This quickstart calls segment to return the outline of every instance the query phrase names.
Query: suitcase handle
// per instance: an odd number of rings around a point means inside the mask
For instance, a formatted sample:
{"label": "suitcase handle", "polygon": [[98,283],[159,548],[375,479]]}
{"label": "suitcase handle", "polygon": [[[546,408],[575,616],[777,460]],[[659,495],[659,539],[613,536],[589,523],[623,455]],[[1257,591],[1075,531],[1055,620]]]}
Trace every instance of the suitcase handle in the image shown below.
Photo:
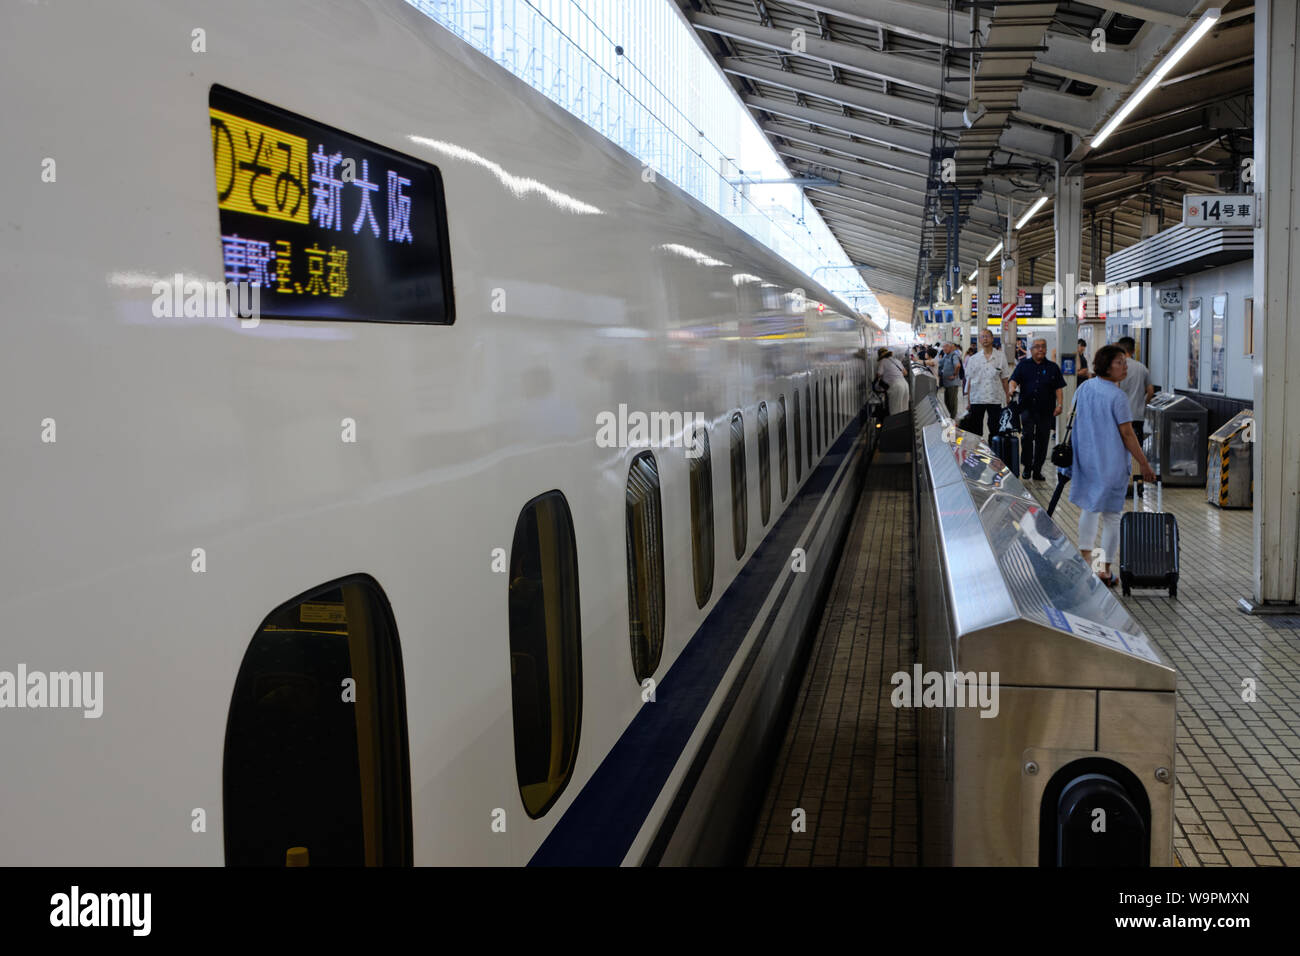
{"label": "suitcase handle", "polygon": [[[1156,513],[1163,513],[1162,488],[1162,480],[1160,474],[1157,473],[1156,485],[1157,491]],[[1138,489],[1139,481],[1132,481],[1134,512],[1141,511],[1138,494]]]}

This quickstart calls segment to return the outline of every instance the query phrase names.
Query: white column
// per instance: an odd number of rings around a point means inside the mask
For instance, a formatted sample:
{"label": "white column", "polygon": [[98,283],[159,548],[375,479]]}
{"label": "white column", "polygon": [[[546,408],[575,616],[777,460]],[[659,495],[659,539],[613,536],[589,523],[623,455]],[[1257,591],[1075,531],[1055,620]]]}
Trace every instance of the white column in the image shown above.
{"label": "white column", "polygon": [[[1077,174],[1058,176],[1055,204],[1056,334],[1059,365],[1064,358],[1074,355],[1077,345],[1076,287],[1079,281],[1081,262],[1082,210],[1083,176]],[[1066,387],[1064,391],[1061,416],[1057,422],[1058,436],[1062,435],[1072,403],[1076,380],[1073,375],[1066,375]]]}
{"label": "white column", "polygon": [[1254,137],[1256,189],[1263,197],[1262,226],[1254,232],[1254,295],[1255,347],[1253,372],[1255,413],[1254,452],[1255,594],[1241,602],[1243,609],[1256,612],[1285,608],[1294,614],[1297,597],[1297,561],[1300,544],[1300,420],[1296,410],[1300,404],[1300,329],[1295,328],[1291,314],[1296,296],[1290,280],[1300,277],[1300,180],[1294,161],[1297,131],[1300,127],[1300,82],[1297,78],[1297,46],[1300,42],[1300,18],[1295,0],[1257,0],[1255,7],[1254,58],[1255,94]]}

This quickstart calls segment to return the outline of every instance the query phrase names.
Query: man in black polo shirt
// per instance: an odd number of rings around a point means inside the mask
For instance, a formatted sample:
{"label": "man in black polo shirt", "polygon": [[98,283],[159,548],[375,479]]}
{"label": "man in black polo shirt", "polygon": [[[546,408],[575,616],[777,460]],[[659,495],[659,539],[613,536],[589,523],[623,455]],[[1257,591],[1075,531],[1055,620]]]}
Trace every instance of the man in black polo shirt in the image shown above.
{"label": "man in black polo shirt", "polygon": [[1020,394],[1022,438],[1021,459],[1024,479],[1045,480],[1041,471],[1047,455],[1053,420],[1061,411],[1065,381],[1058,365],[1046,358],[1047,344],[1045,339],[1037,338],[1032,343],[1029,356],[1019,361],[1010,378],[1009,388],[1013,396],[1018,389]]}

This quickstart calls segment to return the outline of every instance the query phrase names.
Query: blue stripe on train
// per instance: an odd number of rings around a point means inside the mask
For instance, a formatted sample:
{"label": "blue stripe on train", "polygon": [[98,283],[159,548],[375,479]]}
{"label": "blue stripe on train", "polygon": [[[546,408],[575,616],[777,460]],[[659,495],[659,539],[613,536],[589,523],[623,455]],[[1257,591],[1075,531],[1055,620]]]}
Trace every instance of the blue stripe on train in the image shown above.
{"label": "blue stripe on train", "polygon": [[572,865],[617,866],[622,862],[706,708],[773,586],[787,567],[790,555],[824,495],[833,494],[846,472],[840,467],[862,428],[856,415],[814,469],[807,482],[716,604],[657,687],[655,703],[644,705],[530,860],[529,865]]}

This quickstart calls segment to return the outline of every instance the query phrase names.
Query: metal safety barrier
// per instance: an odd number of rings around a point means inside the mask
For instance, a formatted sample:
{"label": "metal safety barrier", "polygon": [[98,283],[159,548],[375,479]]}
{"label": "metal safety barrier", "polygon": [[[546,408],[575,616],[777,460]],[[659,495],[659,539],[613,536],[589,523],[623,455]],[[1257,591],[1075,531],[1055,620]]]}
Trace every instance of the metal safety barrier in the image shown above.
{"label": "metal safety barrier", "polygon": [[1175,740],[1175,671],[1035,499],[977,436],[957,428],[935,395],[913,404],[918,658],[911,674],[894,674],[894,704],[919,708],[922,860],[931,865],[1171,865],[1172,858]]}

